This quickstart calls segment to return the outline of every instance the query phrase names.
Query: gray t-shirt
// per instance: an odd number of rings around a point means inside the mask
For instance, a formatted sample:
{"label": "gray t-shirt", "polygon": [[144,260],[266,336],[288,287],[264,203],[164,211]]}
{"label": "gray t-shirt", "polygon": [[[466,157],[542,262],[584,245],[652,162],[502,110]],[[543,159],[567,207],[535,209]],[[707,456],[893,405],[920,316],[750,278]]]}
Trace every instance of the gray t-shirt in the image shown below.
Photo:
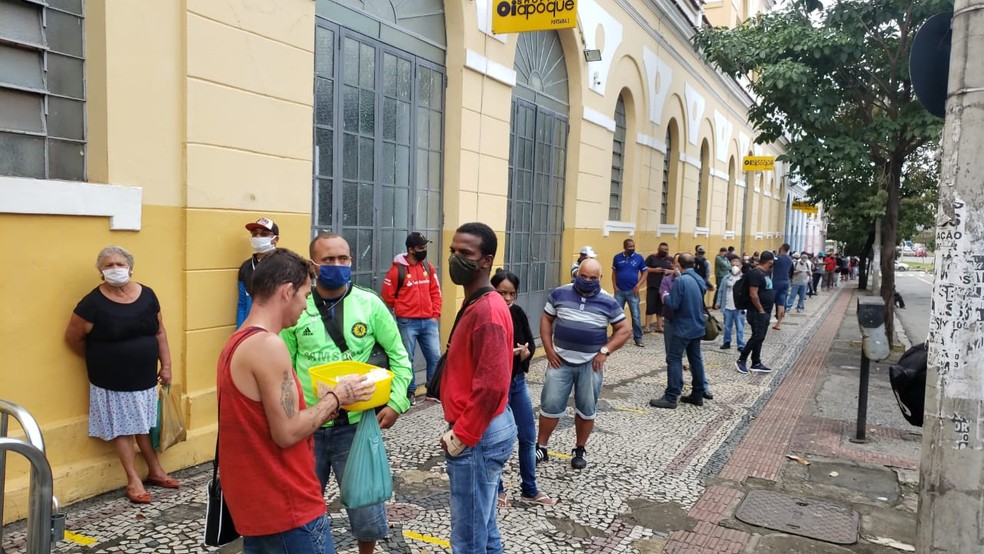
{"label": "gray t-shirt", "polygon": [[801,284],[809,284],[811,277],[812,267],[809,261],[799,260],[794,263],[793,270],[792,284],[796,285]]}

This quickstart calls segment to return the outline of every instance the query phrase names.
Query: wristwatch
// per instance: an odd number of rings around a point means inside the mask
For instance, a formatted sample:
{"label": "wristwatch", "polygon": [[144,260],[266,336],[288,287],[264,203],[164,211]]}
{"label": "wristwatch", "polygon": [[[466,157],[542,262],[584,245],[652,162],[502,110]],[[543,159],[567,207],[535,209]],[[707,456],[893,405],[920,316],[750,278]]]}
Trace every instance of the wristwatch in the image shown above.
{"label": "wristwatch", "polygon": [[607,346],[603,346],[599,351],[600,353],[606,355],[607,357],[611,353]]}

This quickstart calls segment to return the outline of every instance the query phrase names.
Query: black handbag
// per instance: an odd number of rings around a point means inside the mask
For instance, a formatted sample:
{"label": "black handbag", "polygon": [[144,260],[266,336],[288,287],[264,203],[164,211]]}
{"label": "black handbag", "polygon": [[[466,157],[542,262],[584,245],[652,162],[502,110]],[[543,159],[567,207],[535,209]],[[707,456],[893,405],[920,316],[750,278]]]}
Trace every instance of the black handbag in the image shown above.
{"label": "black handbag", "polygon": [[470,296],[462,306],[457,314],[450,332],[446,347],[438,362],[433,375],[426,385],[426,397],[440,400],[440,391],[441,383],[449,349],[454,332],[465,310],[480,298],[486,294],[495,290],[491,287],[487,286],[481,288]]}
{"label": "black handbag", "polygon": [[205,545],[216,547],[226,544],[240,537],[225,500],[218,475],[218,435],[217,437],[215,458],[213,462],[213,476],[207,486],[206,520],[203,541]]}

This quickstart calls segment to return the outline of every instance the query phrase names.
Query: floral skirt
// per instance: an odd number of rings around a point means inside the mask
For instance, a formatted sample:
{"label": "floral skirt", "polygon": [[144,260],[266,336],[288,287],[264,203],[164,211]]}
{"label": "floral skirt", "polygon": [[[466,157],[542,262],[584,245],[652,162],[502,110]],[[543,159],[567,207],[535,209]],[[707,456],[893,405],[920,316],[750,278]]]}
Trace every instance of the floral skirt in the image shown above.
{"label": "floral skirt", "polygon": [[89,428],[89,436],[109,441],[119,436],[147,434],[151,428],[157,425],[157,409],[158,401],[156,386],[142,391],[114,391],[101,388],[90,383]]}

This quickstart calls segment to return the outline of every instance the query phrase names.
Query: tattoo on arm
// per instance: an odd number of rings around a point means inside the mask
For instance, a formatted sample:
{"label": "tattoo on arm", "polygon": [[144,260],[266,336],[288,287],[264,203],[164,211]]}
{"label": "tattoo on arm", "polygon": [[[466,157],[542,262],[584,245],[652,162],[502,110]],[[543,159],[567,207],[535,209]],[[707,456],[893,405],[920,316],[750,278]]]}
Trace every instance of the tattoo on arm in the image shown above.
{"label": "tattoo on arm", "polygon": [[294,380],[291,376],[289,371],[285,370],[283,374],[283,378],[281,388],[281,403],[288,418],[293,417],[297,412],[297,400]]}

